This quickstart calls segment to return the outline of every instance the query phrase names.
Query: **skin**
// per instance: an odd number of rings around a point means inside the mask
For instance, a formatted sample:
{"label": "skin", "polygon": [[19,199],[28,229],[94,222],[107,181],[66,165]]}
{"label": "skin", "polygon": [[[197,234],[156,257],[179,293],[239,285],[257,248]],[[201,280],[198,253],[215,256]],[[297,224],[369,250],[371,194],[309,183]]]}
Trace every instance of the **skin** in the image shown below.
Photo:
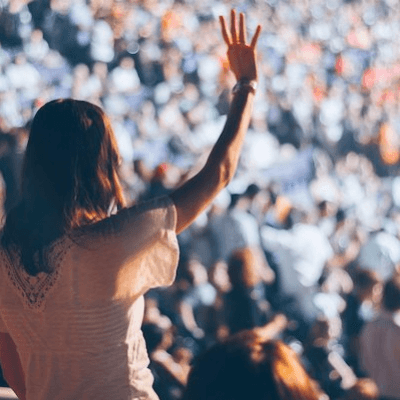
{"label": "skin", "polygon": [[[235,93],[230,108],[225,126],[218,140],[214,146],[204,167],[200,172],[172,193],[171,197],[177,209],[177,223],[176,232],[179,233],[191,224],[197,216],[209,206],[215,197],[229,182],[235,173],[244,139],[249,125],[254,97],[254,93],[245,88]],[[232,9],[230,33],[227,28],[225,20],[221,15],[220,20],[223,39],[228,47],[227,54],[231,69],[238,81],[243,80],[257,81],[256,44],[262,27],[258,27],[250,43],[246,44],[246,28],[244,15],[240,13],[239,26],[237,28],[236,12]]]}
{"label": "skin", "polygon": [[[229,182],[235,173],[244,139],[249,125],[254,97],[254,93],[244,87],[234,94],[227,120],[221,135],[213,148],[205,165],[200,172],[173,192],[171,196],[177,211],[177,221],[176,232],[180,233],[194,221],[198,215],[208,207],[216,196]],[[231,69],[237,80],[257,81],[256,48],[257,41],[261,30],[259,25],[249,45],[247,44],[245,19],[244,14],[240,13],[238,25],[235,10],[231,10],[230,30],[228,30],[224,17],[220,17],[221,30],[223,38],[228,47],[227,54]],[[0,333],[0,356],[3,373],[8,383],[18,396],[20,400],[26,400],[25,379],[19,356],[14,341],[8,333]]]}

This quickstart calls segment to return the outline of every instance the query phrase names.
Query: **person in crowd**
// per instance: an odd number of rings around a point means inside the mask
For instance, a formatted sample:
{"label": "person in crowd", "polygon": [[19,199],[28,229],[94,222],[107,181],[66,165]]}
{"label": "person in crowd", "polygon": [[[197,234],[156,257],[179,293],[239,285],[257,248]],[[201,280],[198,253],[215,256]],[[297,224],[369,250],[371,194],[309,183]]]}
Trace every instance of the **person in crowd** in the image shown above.
{"label": "person in crowd", "polygon": [[231,334],[233,334],[245,329],[251,329],[255,327],[264,325],[268,320],[270,316],[271,308],[266,299],[265,287],[259,272],[258,260],[249,249],[241,249],[233,253],[228,262],[228,273],[230,280],[231,287],[224,297],[227,324]]}
{"label": "person in crowd", "polygon": [[128,94],[128,95],[135,92],[139,90],[140,86],[140,80],[136,70],[133,58],[129,57],[125,57],[120,60],[119,66],[113,69],[110,75],[112,88],[111,90]]}
{"label": "person in crowd", "polygon": [[233,256],[236,251],[246,250],[247,253],[251,253],[251,257],[255,260],[254,268],[258,269],[258,274],[266,284],[271,284],[274,280],[275,276],[273,271],[269,265],[262,248],[259,228],[259,224],[255,216],[249,212],[254,195],[251,188],[241,194],[233,194],[231,197],[231,202],[226,212],[212,219],[210,223],[212,244],[217,248],[215,250],[217,259],[221,259],[227,262]]}
{"label": "person in crowd", "polygon": [[365,242],[360,249],[357,259],[357,263],[363,268],[375,271],[382,279],[386,280],[390,279],[393,274],[396,270],[396,266],[400,261],[400,241],[396,234],[396,233],[388,231],[382,227],[382,228],[375,232],[371,232]]}
{"label": "person in crowd", "polygon": [[[166,163],[161,163],[150,173],[150,177],[148,181],[148,187],[147,191],[140,196],[141,200],[152,199],[150,198],[159,197],[163,195],[167,195],[171,190],[168,186],[168,171],[171,167]],[[146,176],[145,167],[143,167],[143,163],[135,163],[137,168],[136,170],[144,179]]]}
{"label": "person in crowd", "polygon": [[382,308],[381,312],[374,320],[367,323],[361,333],[359,350],[361,367],[367,374],[372,379],[376,382],[382,399],[400,399],[400,383],[398,377],[400,373],[400,310],[400,275],[396,274],[384,284],[382,299]]}
{"label": "person in crowd", "polygon": [[197,339],[202,339],[206,341],[211,341],[215,337],[216,325],[214,308],[217,295],[217,291],[213,285],[209,282],[207,270],[205,266],[195,259],[189,259],[187,262],[187,272],[190,286],[186,290],[179,304],[179,312],[183,325],[187,331]]}
{"label": "person in crowd", "polygon": [[227,317],[227,313],[226,294],[233,288],[229,277],[228,268],[228,264],[224,261],[220,260],[211,265],[209,272],[209,280],[216,290],[216,298],[214,302],[214,308],[213,306],[215,324],[214,327],[216,341],[224,339],[229,335],[229,331]]}
{"label": "person in crowd", "polygon": [[[282,299],[282,307],[299,321],[301,326],[298,333],[302,340],[306,336],[308,329],[320,313],[314,302],[314,297],[318,290],[318,282],[322,275],[325,266],[332,256],[333,251],[328,239],[322,230],[313,224],[314,216],[310,211],[295,209],[286,204],[278,207],[286,216],[286,221],[291,216],[292,220],[285,229],[279,229],[266,224],[261,227],[262,242],[266,250],[271,253],[277,264],[277,274],[279,278],[279,292]],[[279,204],[284,200],[275,202]]]}
{"label": "person in crowd", "polygon": [[154,388],[161,400],[171,400],[180,398],[187,381],[188,370],[183,368],[173,357],[168,351],[173,343],[173,337],[172,324],[166,329],[156,323],[143,323],[142,329],[150,359],[149,367],[154,377]]}
{"label": "person in crowd", "polygon": [[332,364],[331,360],[332,356],[337,359],[338,355],[338,339],[341,334],[341,326],[339,318],[332,318],[320,317],[313,324],[307,338],[304,342],[304,356],[308,362],[308,370],[310,374],[321,386],[324,391],[328,394],[330,398],[338,398],[342,393],[341,386],[342,380],[340,375],[337,371],[337,366]]}
{"label": "person in crowd", "polygon": [[236,82],[229,114],[221,134],[201,171],[175,190],[169,196],[131,207],[126,207],[118,175],[119,153],[109,119],[100,107],[81,100],[59,99],[47,103],[36,113],[32,124],[23,167],[21,202],[8,214],[2,234],[0,253],[0,359],[5,378],[21,399],[158,399],[152,387],[153,378],[148,367],[149,361],[141,328],[144,309],[143,295],[151,288],[170,285],[174,279],[178,262],[178,246],[176,237],[210,204],[217,194],[233,177],[250,119],[257,81],[256,46],[261,27],[257,27],[251,42],[247,43],[244,13],[237,22],[236,11],[232,10],[229,32],[224,17],[220,18],[223,39],[229,48],[227,54]]}
{"label": "person in crowd", "polygon": [[245,330],[230,337],[223,342],[216,344],[196,360],[189,375],[188,382],[183,398],[185,400],[232,400],[249,398],[253,399],[278,400],[315,400],[322,399],[322,393],[314,381],[310,378],[295,352],[287,345],[280,340],[273,339],[269,334],[263,334],[261,329],[257,328],[253,330]]}
{"label": "person in crowd", "polygon": [[346,350],[346,361],[358,372],[360,371],[359,366],[359,342],[360,334],[365,324],[373,319],[379,307],[382,295],[382,288],[383,284],[381,279],[376,272],[357,268],[352,275],[353,284],[354,286],[352,291],[344,297],[346,306],[341,315],[343,330],[344,342]]}

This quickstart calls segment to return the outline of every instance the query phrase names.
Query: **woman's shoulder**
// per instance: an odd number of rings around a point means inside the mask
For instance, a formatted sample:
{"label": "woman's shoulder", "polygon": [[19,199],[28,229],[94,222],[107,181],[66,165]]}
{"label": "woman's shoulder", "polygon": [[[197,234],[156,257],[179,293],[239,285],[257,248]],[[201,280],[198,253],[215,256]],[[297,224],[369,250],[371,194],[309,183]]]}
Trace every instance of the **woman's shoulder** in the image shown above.
{"label": "woman's shoulder", "polygon": [[118,235],[118,233],[125,233],[126,229],[132,231],[132,226],[136,227],[133,232],[140,233],[140,229],[151,224],[155,224],[160,223],[173,226],[176,222],[176,212],[174,204],[172,200],[169,196],[163,196],[138,203],[126,208],[122,209],[106,218],[102,220],[78,229],[73,232],[72,237],[78,239],[87,237],[94,238],[98,236]]}

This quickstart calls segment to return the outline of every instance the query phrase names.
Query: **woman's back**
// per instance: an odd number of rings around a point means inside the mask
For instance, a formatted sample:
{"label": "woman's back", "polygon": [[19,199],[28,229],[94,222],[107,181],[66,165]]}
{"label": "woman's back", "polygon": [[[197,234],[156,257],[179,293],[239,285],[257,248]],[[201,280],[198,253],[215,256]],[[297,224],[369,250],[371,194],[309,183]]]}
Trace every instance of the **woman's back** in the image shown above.
{"label": "woman's back", "polygon": [[72,239],[66,236],[54,242],[47,252],[52,271],[31,276],[22,267],[17,254],[12,255],[0,248],[0,331],[9,332],[15,340],[25,374],[28,399],[108,399],[157,398],[151,387],[153,379],[147,367],[149,361],[141,330],[144,305],[142,294],[151,287],[171,284],[174,278],[178,252],[175,233],[175,209],[169,198],[163,198],[132,209],[123,210],[119,214],[85,229]]}

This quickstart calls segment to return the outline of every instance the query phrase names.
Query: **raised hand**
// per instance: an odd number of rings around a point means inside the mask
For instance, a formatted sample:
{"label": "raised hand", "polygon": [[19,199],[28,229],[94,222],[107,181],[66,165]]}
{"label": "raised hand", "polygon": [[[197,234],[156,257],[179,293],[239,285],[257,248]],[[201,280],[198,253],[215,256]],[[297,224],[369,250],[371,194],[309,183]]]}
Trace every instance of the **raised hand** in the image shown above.
{"label": "raised hand", "polygon": [[257,41],[262,27],[258,25],[250,44],[246,44],[246,32],[245,17],[243,13],[240,13],[239,20],[239,27],[237,27],[236,12],[233,8],[231,11],[231,26],[229,34],[224,17],[220,15],[220,19],[222,35],[228,47],[227,54],[231,69],[238,81],[243,80],[257,80],[256,47]]}
{"label": "raised hand", "polygon": [[231,25],[230,32],[228,32],[224,18],[220,17],[223,38],[228,47],[227,53],[230,67],[238,81],[232,90],[233,94],[226,122],[220,136],[209,155],[205,166],[194,176],[177,189],[172,192],[170,196],[174,203],[177,213],[176,233],[179,233],[192,223],[195,218],[209,206],[215,197],[230,181],[235,173],[239,159],[240,153],[249,124],[257,85],[256,44],[262,27],[258,26],[250,44],[246,44],[246,31],[244,15],[240,13],[239,27],[237,27],[235,10],[231,11]]}

